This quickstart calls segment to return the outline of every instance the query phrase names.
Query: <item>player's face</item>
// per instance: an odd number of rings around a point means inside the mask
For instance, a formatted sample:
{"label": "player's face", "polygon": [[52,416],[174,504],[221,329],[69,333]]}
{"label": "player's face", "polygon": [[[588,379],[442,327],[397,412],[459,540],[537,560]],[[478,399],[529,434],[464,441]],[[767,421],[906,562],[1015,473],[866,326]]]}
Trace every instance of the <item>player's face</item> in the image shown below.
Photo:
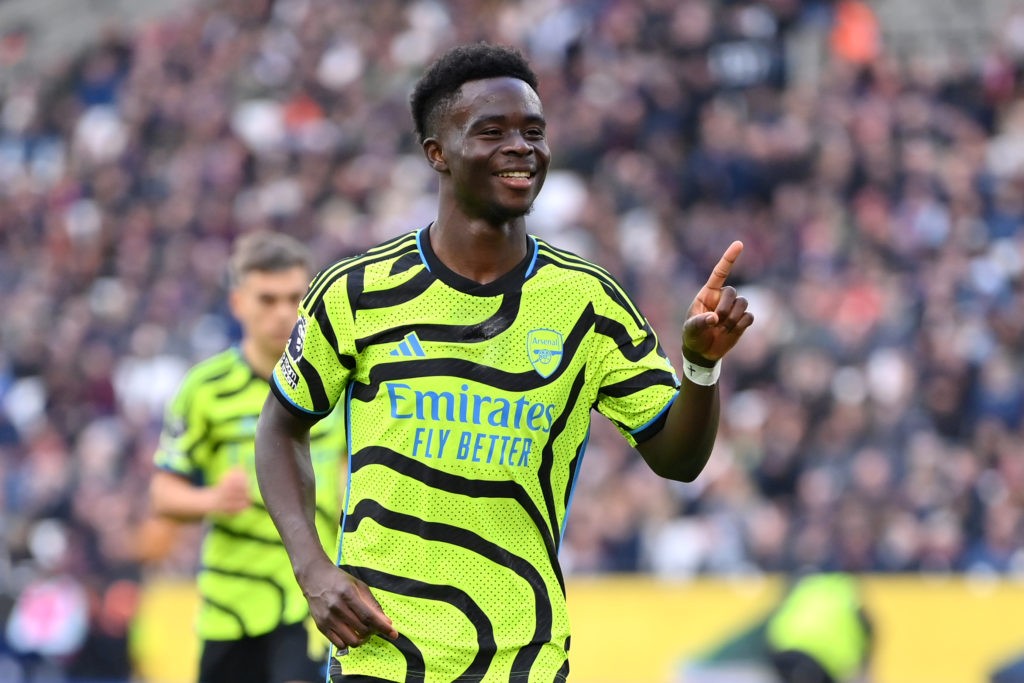
{"label": "player's face", "polygon": [[278,355],[285,349],[292,329],[296,321],[298,305],[308,289],[309,275],[305,268],[296,267],[280,271],[251,271],[243,276],[231,295],[231,308],[242,327],[244,336],[253,342],[267,355]]}
{"label": "player's face", "polygon": [[519,79],[504,77],[470,81],[463,85],[440,132],[441,147],[453,185],[456,202],[468,216],[482,218],[498,223],[525,215],[530,209],[544,182],[550,161],[545,121],[539,96],[529,85]]}

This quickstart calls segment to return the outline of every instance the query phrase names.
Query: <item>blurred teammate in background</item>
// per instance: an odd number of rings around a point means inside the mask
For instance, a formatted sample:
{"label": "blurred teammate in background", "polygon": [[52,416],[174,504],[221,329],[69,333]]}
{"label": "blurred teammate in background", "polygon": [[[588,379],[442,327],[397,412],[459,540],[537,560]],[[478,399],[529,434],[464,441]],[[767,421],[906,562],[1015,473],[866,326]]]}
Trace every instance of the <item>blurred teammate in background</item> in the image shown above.
{"label": "blurred teammate in background", "polygon": [[[201,601],[197,631],[202,641],[199,669],[199,683],[279,683],[323,680],[323,664],[310,657],[307,604],[296,582],[285,549],[263,504],[254,478],[254,438],[258,415],[269,391],[268,379],[285,346],[311,275],[310,254],[298,241],[281,234],[262,232],[240,237],[230,262],[230,308],[243,329],[240,343],[197,365],[188,373],[167,411],[156,459],[157,470],[150,486],[153,514],[181,521],[205,521],[207,525],[198,577]],[[318,422],[310,437],[313,467],[316,473],[315,530],[320,543],[334,551],[340,505],[340,476],[345,448],[344,425],[339,413]]]}
{"label": "blurred teammate in background", "polygon": [[768,621],[765,632],[770,661],[781,683],[865,683],[868,679],[869,668],[875,637],[874,627],[861,598],[856,577],[842,573],[810,574],[797,580]]}

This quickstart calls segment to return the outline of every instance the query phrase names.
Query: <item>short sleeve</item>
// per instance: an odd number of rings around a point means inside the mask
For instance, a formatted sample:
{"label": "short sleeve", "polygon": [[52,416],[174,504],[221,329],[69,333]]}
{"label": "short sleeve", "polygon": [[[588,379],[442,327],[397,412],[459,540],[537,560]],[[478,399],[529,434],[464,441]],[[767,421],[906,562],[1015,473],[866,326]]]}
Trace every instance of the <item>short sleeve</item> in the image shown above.
{"label": "short sleeve", "polygon": [[661,348],[656,335],[646,320],[641,319],[642,325],[627,324],[607,319],[600,324],[609,342],[599,364],[600,384],[596,409],[612,421],[630,444],[635,446],[655,435],[663,427],[665,415],[677,395],[679,382],[671,363]]}
{"label": "short sleeve", "polygon": [[345,288],[345,277],[335,280],[320,293],[322,275],[317,277],[299,309],[299,314],[288,344],[272,376],[271,389],[281,402],[294,413],[307,418],[322,418],[331,412],[344,392],[355,364],[352,314]]}
{"label": "short sleeve", "polygon": [[195,385],[187,379],[165,410],[164,421],[157,449],[154,456],[154,463],[157,468],[174,473],[197,483],[202,483],[203,475],[202,465],[203,449],[205,445],[204,436],[207,430],[207,421],[201,410],[197,409],[198,402],[195,393]]}

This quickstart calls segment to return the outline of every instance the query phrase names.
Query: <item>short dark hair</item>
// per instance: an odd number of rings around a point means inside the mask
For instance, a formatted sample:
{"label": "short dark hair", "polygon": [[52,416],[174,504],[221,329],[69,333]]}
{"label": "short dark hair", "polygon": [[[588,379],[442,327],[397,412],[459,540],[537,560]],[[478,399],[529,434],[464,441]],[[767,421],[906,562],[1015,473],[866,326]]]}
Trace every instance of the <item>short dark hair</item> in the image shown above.
{"label": "short dark hair", "polygon": [[417,83],[410,98],[410,104],[415,125],[415,131],[420,142],[435,133],[439,118],[465,82],[489,78],[510,77],[524,81],[537,92],[538,80],[525,57],[514,47],[481,43],[458,46],[449,50],[436,59]]}
{"label": "short dark hair", "polygon": [[296,239],[286,234],[261,230],[243,235],[236,242],[229,263],[229,282],[231,287],[236,287],[247,274],[254,271],[265,272],[278,272],[297,267],[301,267],[312,273],[312,259],[310,250]]}

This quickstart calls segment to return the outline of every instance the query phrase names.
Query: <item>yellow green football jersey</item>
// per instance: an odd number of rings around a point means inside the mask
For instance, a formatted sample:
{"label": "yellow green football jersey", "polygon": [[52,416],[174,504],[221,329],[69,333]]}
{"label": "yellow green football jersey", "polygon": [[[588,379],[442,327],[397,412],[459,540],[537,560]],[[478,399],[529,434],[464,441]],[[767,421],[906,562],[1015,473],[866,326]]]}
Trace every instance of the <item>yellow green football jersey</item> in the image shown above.
{"label": "yellow green football jersey", "polygon": [[632,445],[658,432],[679,384],[652,328],[608,272],[531,236],[524,262],[497,281],[481,285],[450,271],[432,253],[426,228],[398,238],[325,269],[311,282],[289,345],[273,376],[272,390],[288,408],[305,417],[330,414],[338,402],[345,404],[349,422],[350,478],[338,554],[340,567],[367,583],[401,635],[395,643],[379,637],[338,657],[344,675],[367,681],[561,681],[566,677],[570,629],[557,553],[588,436],[592,407],[609,417]]}
{"label": "yellow green football jersey", "polygon": [[[256,376],[237,348],[231,348],[195,366],[187,375],[167,409],[163,432],[155,458],[156,466],[202,485],[213,485],[230,469],[241,467],[248,473],[252,506],[237,515],[216,515],[207,520],[197,581],[201,601],[197,622],[199,636],[206,640],[229,640],[268,633],[280,625],[301,622],[308,614],[308,605],[296,582],[287,553],[260,496],[254,468],[254,441],[257,419],[270,389],[266,379]],[[343,417],[340,410],[317,423],[311,434],[311,449],[317,483],[317,527],[322,541],[332,554],[336,548],[341,505],[341,480],[346,449]]]}

